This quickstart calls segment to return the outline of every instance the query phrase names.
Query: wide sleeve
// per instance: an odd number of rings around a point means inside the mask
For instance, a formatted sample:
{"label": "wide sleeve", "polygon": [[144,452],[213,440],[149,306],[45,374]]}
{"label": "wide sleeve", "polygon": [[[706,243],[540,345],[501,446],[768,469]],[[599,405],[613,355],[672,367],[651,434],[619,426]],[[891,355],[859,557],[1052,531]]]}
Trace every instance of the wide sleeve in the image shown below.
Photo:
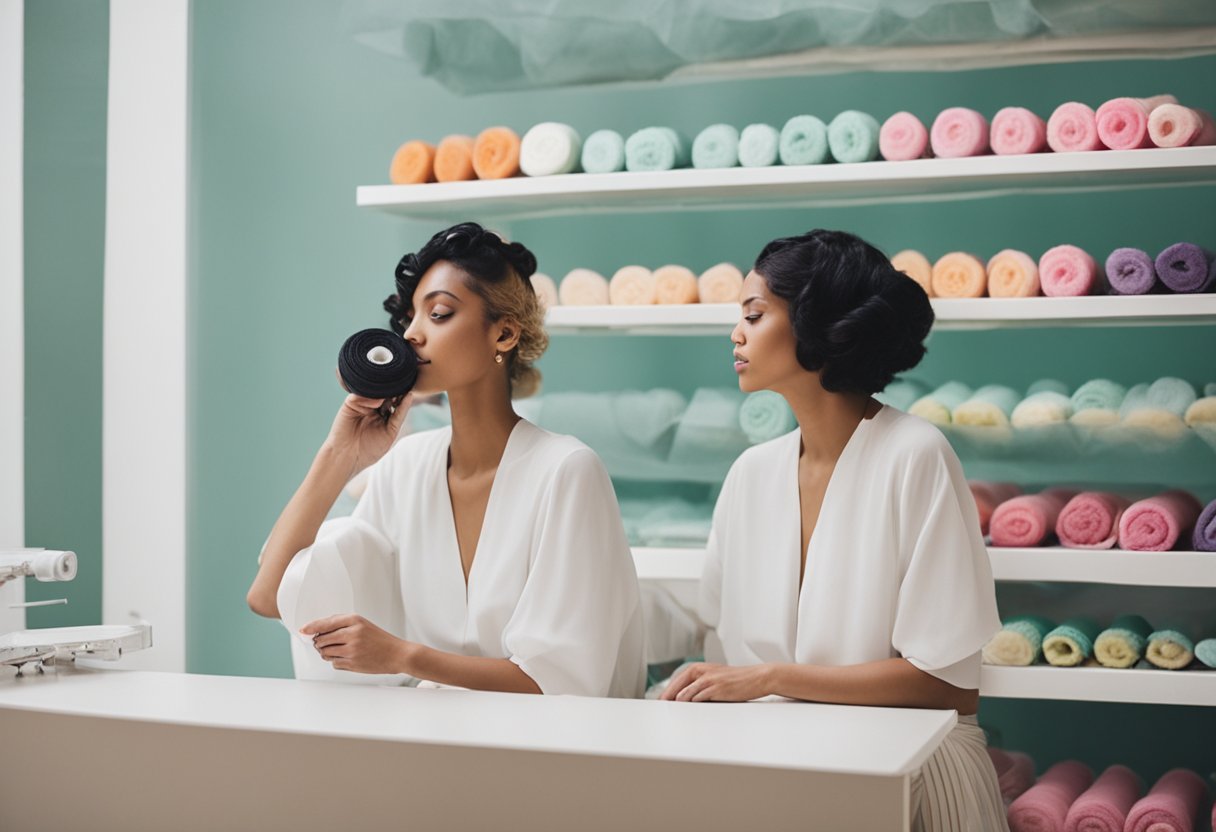
{"label": "wide sleeve", "polygon": [[731,532],[730,513],[735,505],[739,463],[735,462],[729,471],[716,501],[706,548],[706,554],[699,585],[698,616],[706,628],[715,629],[719,624],[721,615],[723,568],[722,559],[726,538]]}
{"label": "wide sleeve", "polygon": [[578,448],[562,460],[540,499],[544,501],[527,579],[515,609],[502,633],[505,653],[547,694],[570,694],[594,696],[639,695],[644,682],[643,637],[637,577],[612,485],[601,462],[590,449]]}
{"label": "wide sleeve", "polygon": [[980,531],[978,514],[958,459],[944,439],[918,454],[906,465],[897,502],[902,574],[891,642],[897,652],[915,666],[958,687],[977,690],[979,683],[978,651],[1000,627],[990,563]]}

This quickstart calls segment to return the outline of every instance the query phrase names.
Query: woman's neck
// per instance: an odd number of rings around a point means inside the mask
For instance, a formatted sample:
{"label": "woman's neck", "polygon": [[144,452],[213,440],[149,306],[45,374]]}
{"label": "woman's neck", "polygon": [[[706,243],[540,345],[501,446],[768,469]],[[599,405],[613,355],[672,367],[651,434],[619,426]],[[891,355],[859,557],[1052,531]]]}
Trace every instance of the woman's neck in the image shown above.
{"label": "woman's neck", "polygon": [[810,463],[834,462],[840,455],[860,423],[871,414],[872,399],[867,395],[859,393],[834,393],[824,390],[816,377],[811,385],[800,385],[799,389],[780,391],[789,404],[799,425],[801,436],[801,457]]}
{"label": "woman's neck", "polygon": [[502,458],[508,439],[520,418],[513,410],[509,394],[496,385],[492,388],[472,388],[452,391],[448,393],[452,422],[452,436],[449,453],[449,470],[458,477],[466,477],[497,468]]}

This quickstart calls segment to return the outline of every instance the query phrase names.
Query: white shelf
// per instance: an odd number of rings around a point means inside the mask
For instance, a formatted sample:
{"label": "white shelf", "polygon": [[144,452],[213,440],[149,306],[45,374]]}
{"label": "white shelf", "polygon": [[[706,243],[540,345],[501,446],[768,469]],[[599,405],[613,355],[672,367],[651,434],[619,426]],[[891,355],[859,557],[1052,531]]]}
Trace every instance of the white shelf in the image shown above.
{"label": "white shelf", "polygon": [[421,220],[508,220],[579,214],[668,212],[674,210],[708,210],[853,205],[873,203],[950,201],[1019,193],[1095,191],[1148,187],[1178,187],[1216,184],[1216,147],[1061,153],[802,166],[592,174],[410,185],[370,185],[357,188],[357,206]]}
{"label": "white shelf", "polygon": [[1116,669],[1096,667],[1066,668],[1047,666],[1019,667],[986,666],[982,668],[980,692],[982,696],[1000,698],[1064,700],[1201,706],[1216,706],[1216,671],[1192,670],[1173,671],[1161,670]]}

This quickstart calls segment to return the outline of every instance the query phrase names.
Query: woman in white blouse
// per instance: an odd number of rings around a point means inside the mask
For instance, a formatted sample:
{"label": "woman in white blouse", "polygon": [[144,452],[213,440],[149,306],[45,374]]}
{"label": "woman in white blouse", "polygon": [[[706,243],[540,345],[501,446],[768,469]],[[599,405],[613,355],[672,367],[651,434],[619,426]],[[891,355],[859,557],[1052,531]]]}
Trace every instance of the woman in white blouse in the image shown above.
{"label": "woman in white blouse", "polygon": [[734,463],[717,501],[701,590],[700,615],[720,640],[724,663],[688,665],[671,680],[662,697],[682,701],[747,701],[770,695],[841,704],[956,709],[960,723],[913,781],[914,825],[923,830],[1007,829],[995,773],[976,719],[982,646],[999,627],[993,581],[977,515],[960,463],[942,434],[927,422],[882,405],[871,396],[922,359],[934,312],[919,284],[894,270],[882,252],[851,234],[819,230],[769,243],[743,284],[742,319],[732,334],[736,370],[742,391],[776,390],[788,401],[800,426],[792,433],[748,450]]}
{"label": "woman in white blouse", "polygon": [[[510,401],[536,389],[540,376],[532,365],[547,345],[542,308],[529,280],[537,265],[531,252],[469,222],[437,234],[417,253],[404,256],[397,269],[397,293],[384,302],[395,330],[410,342],[421,361],[416,393],[447,391],[452,417],[451,427],[411,435],[394,444],[410,403],[347,396],[305,479],[273,528],[247,599],[254,612],[290,623],[302,606],[322,615],[299,628],[319,656],[338,671],[409,677],[439,684],[486,690],[602,696],[637,696],[644,682],[643,635],[637,579],[612,486],[600,459],[577,439],[546,432],[517,416]],[[373,466],[366,490],[351,517],[322,523],[344,485],[367,466]],[[373,608],[380,621],[359,613]],[[379,593],[380,603],[360,603]]]}

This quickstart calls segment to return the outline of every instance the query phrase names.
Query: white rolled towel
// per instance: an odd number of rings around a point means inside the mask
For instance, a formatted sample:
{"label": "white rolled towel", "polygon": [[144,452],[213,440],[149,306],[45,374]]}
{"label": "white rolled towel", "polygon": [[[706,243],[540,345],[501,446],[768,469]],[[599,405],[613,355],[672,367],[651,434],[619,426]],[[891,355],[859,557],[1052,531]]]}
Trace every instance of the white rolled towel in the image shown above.
{"label": "white rolled towel", "polygon": [[543,309],[549,309],[559,305],[557,285],[549,275],[541,273],[535,273],[531,276],[530,281]]}
{"label": "white rolled towel", "polygon": [[648,305],[656,303],[656,287],[654,275],[648,267],[636,266],[623,266],[614,274],[609,283],[609,294],[610,302],[615,305]]}
{"label": "white rolled towel", "polygon": [[740,270],[731,263],[723,262],[709,268],[698,277],[698,295],[700,303],[739,303],[744,278]]}
{"label": "white rolled towel", "polygon": [[567,274],[558,287],[560,304],[570,306],[605,305],[609,304],[609,289],[608,282],[600,273],[584,268],[575,268]]}
{"label": "white rolled towel", "polygon": [[1071,397],[1054,390],[1042,390],[1025,397],[1013,410],[1010,420],[1017,429],[1066,423],[1073,414]]}
{"label": "white rolled towel", "polygon": [[578,132],[566,124],[554,122],[544,122],[530,128],[521,140],[520,153],[520,169],[526,176],[535,177],[571,173],[578,170],[581,156],[582,142]]}

